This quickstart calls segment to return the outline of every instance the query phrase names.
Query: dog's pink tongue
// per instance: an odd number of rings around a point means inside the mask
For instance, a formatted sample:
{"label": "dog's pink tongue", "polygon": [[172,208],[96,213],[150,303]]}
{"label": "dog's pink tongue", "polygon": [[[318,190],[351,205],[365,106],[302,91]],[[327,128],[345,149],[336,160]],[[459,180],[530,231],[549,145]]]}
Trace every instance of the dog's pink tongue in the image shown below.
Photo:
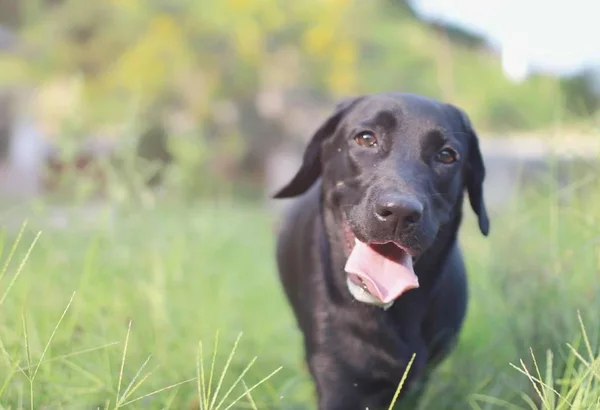
{"label": "dog's pink tongue", "polygon": [[365,283],[372,295],[376,297],[383,303],[388,303],[396,299],[407,290],[419,287],[418,279],[413,268],[412,257],[407,253],[398,248],[398,255],[393,255],[398,259],[394,259],[385,256],[377,252],[369,245],[355,239],[355,244],[345,266],[345,272],[356,275]]}

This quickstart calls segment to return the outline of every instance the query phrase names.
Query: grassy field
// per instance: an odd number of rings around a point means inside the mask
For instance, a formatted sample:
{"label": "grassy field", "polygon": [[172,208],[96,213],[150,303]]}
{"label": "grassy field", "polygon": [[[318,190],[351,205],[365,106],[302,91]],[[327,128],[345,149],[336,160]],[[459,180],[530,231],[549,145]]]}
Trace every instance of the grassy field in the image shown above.
{"label": "grassy field", "polygon": [[[274,262],[274,222],[261,208],[220,203],[191,207],[164,205],[144,210],[119,209],[111,218],[97,218],[94,224],[73,224],[68,230],[50,228],[32,219],[21,233],[7,228],[1,240],[0,317],[0,409],[170,408],[175,409],[314,409],[312,386],[303,365],[300,337],[277,280]],[[477,409],[508,408],[583,409],[600,408],[600,360],[596,359],[600,313],[600,185],[588,183],[568,198],[547,186],[524,192],[503,214],[493,215],[491,237],[480,236],[469,211],[461,238],[470,273],[471,299],[468,317],[458,348],[438,371],[423,403],[422,409]],[[578,312],[587,331],[587,339],[583,338]],[[0,219],[1,226],[11,217],[8,213]]]}

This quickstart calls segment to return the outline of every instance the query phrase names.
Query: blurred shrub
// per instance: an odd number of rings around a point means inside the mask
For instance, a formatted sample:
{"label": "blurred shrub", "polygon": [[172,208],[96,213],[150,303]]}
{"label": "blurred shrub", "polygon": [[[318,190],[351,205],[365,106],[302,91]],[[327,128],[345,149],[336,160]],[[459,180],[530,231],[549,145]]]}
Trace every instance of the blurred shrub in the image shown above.
{"label": "blurred shrub", "polygon": [[[335,99],[352,94],[382,91],[408,91],[443,99],[464,107],[480,130],[501,131],[542,127],[554,121],[559,111],[573,116],[582,112],[565,108],[584,91],[578,82],[562,83],[556,78],[538,75],[522,83],[513,83],[504,76],[498,56],[472,35],[419,20],[404,1],[375,0],[367,2],[347,0],[169,0],[22,0],[20,13],[8,4],[30,58],[23,60],[11,55],[0,59],[1,81],[37,84],[43,87],[56,83],[68,84],[72,95],[64,106],[52,96],[43,107],[56,125],[50,128],[62,138],[79,138],[100,131],[121,138],[126,134],[119,125],[135,123],[139,136],[153,127],[163,127],[167,136],[185,134],[197,139],[194,147],[204,146],[208,154],[203,156],[215,178],[247,177],[254,180],[261,171],[261,158],[280,142],[298,136],[282,123],[288,121],[290,104],[284,97],[304,92],[304,100],[317,101],[328,110]],[[270,108],[259,107],[264,96],[271,96]],[[586,96],[586,107],[597,108]],[[166,147],[172,144],[157,138]],[[69,133],[60,131],[68,124]]]}
{"label": "blurred shrub", "polygon": [[[29,14],[21,30],[27,42],[39,52],[33,64],[37,79],[42,81],[62,75],[79,75],[83,77],[85,103],[79,106],[91,123],[122,120],[158,104],[182,109],[200,124],[213,114],[214,102],[225,100],[241,101],[254,99],[259,91],[267,89],[287,90],[308,89],[332,98],[355,93],[388,90],[410,91],[454,101],[472,112],[476,123],[489,128],[506,124],[506,110],[499,110],[497,100],[517,108],[523,115],[510,115],[510,128],[536,127],[552,121],[561,93],[560,81],[551,77],[536,76],[522,84],[516,84],[504,77],[498,56],[481,43],[457,34],[457,28],[448,27],[448,33],[418,19],[402,1],[399,5],[389,1],[311,0],[292,2],[280,0],[166,1],[118,0],[81,2],[76,0],[64,0],[43,8],[27,7]],[[23,4],[40,2],[28,0]]]}

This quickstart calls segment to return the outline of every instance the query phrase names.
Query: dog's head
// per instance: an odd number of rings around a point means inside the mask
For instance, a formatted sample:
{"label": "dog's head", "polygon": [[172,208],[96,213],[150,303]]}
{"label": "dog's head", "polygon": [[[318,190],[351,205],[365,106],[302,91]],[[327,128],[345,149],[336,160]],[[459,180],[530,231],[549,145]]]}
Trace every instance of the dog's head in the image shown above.
{"label": "dog's head", "polygon": [[413,270],[413,261],[417,259],[432,245],[441,229],[451,223],[461,211],[463,190],[467,190],[473,211],[477,214],[480,229],[484,236],[488,234],[489,222],[483,198],[482,188],[485,172],[477,136],[466,114],[454,106],[411,94],[382,94],[363,96],[343,101],[315,133],[305,151],[302,166],[289,184],[276,193],[275,198],[287,198],[303,194],[322,175],[325,206],[332,210],[338,224],[348,259],[345,267],[348,287],[353,296],[360,301],[381,306],[388,306],[404,292],[418,286],[418,279]]}

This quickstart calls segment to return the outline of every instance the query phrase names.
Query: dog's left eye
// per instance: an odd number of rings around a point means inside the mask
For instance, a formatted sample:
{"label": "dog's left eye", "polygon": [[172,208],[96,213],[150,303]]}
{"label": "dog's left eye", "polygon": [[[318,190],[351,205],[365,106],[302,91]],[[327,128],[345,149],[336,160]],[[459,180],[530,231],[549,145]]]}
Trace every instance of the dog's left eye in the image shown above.
{"label": "dog's left eye", "polygon": [[453,163],[458,159],[458,155],[457,152],[450,148],[444,148],[437,154],[436,159],[437,161],[445,164],[449,164]]}
{"label": "dog's left eye", "polygon": [[354,141],[359,145],[365,147],[373,147],[377,145],[377,140],[374,134],[370,132],[361,132],[354,137]]}

